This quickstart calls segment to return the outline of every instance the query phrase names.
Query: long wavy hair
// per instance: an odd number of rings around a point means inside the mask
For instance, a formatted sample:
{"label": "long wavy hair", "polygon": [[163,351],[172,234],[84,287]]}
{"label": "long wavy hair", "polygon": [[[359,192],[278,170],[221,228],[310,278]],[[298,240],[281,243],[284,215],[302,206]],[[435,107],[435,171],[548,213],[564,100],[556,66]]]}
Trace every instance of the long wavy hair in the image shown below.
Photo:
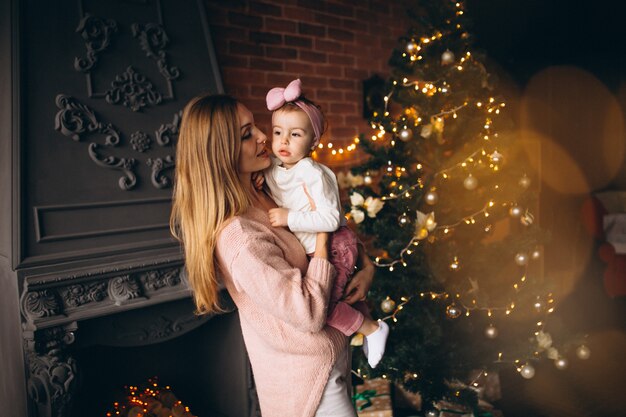
{"label": "long wavy hair", "polygon": [[241,145],[240,124],[236,99],[225,95],[206,95],[192,99],[186,106],[183,112],[177,146],[172,212],[170,218],[170,229],[173,236],[183,244],[187,277],[192,290],[198,314],[207,314],[220,311],[217,271],[215,252],[218,234],[226,221],[247,211],[250,206],[250,198],[238,175],[238,162]]}

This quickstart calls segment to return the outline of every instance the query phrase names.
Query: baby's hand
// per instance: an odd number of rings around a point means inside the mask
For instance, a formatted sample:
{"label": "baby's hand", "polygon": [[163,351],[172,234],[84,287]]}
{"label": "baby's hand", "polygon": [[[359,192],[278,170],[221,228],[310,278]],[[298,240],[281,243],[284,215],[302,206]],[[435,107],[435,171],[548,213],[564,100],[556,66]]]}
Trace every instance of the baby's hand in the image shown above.
{"label": "baby's hand", "polygon": [[264,181],[264,176],[262,171],[258,171],[251,174],[253,175],[251,176],[255,189],[259,191],[262,190],[263,185]]}
{"label": "baby's hand", "polygon": [[288,218],[289,210],[282,208],[273,208],[269,210],[269,217],[271,225],[275,227],[288,226]]}

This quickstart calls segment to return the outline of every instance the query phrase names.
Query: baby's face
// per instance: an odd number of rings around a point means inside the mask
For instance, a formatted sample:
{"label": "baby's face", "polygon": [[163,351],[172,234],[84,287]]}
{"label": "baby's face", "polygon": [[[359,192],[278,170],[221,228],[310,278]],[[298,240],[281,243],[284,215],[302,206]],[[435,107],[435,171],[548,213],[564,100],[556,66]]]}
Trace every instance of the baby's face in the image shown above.
{"label": "baby's face", "polygon": [[278,110],[273,113],[272,118],[272,150],[276,157],[282,161],[284,167],[288,169],[292,167],[300,160],[308,155],[311,149],[314,139],[314,132],[309,117],[301,110],[291,111]]}

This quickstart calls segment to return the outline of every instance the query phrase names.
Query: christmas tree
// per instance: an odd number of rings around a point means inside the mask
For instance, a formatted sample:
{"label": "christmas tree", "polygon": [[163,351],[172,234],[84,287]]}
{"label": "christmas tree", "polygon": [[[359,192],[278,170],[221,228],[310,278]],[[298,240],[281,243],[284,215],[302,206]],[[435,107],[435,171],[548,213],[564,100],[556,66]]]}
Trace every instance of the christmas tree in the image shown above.
{"label": "christmas tree", "polygon": [[[533,362],[548,357],[559,369],[566,367],[567,346],[556,339],[564,332],[551,317],[555,301],[552,287],[542,276],[542,248],[547,236],[537,225],[538,180],[528,166],[523,150],[519,148],[504,98],[499,95],[495,77],[486,69],[484,56],[473,49],[463,2],[447,1],[422,2],[411,13],[416,25],[399,42],[390,59],[392,75],[369,101],[375,106],[370,121],[375,133],[361,136],[357,145],[369,155],[366,163],[354,168],[347,178],[340,178],[340,183],[350,183],[348,212],[379,266],[369,297],[374,317],[387,320],[392,329],[383,361],[375,370],[368,367],[362,355],[355,354],[355,369],[363,378],[385,377],[422,396],[424,412],[433,411],[440,400],[452,401],[477,411],[477,389],[483,376],[504,366],[514,366],[525,379],[534,376]],[[579,357],[589,356],[587,348],[578,344]]]}

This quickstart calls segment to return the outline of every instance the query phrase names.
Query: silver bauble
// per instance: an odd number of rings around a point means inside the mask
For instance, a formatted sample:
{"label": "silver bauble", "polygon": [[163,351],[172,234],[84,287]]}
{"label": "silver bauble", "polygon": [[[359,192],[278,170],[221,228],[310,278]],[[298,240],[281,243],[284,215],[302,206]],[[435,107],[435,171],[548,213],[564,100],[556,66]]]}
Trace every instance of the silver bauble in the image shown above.
{"label": "silver bauble", "polygon": [[555,361],[555,367],[560,370],[563,370],[567,368],[569,363],[568,364],[568,360],[564,358],[560,358],[556,360]]}
{"label": "silver bauble", "polygon": [[583,344],[576,349],[576,354],[579,359],[585,360],[589,358],[591,353],[589,348]]}
{"label": "silver bauble", "polygon": [[426,192],[425,199],[426,203],[430,205],[435,205],[438,201],[438,194],[433,190],[432,190],[427,193]]}
{"label": "silver bauble", "polygon": [[365,185],[371,185],[373,181],[371,176],[370,174],[366,174],[363,178],[363,181]]}
{"label": "silver bauble", "polygon": [[490,339],[493,339],[497,337],[498,333],[498,331],[496,327],[490,324],[485,330],[485,336]]}
{"label": "silver bauble", "polygon": [[449,318],[453,318],[453,319],[457,318],[461,315],[461,311],[456,305],[452,304],[450,305],[448,305],[446,309],[446,314]]}
{"label": "silver bauble", "polygon": [[535,373],[535,369],[531,364],[527,363],[521,367],[520,372],[521,376],[526,379],[530,379],[534,377]]}
{"label": "silver bauble", "polygon": [[404,141],[405,142],[411,139],[413,135],[413,131],[412,130],[407,128],[404,128],[400,130],[399,135],[400,140]]}
{"label": "silver bauble", "polygon": [[510,207],[509,211],[509,215],[516,218],[521,216],[522,214],[522,209],[520,206],[514,205]]}
{"label": "silver bauble", "polygon": [[404,213],[398,217],[398,223],[402,226],[406,225],[410,223],[411,223],[411,218],[405,213]]}

